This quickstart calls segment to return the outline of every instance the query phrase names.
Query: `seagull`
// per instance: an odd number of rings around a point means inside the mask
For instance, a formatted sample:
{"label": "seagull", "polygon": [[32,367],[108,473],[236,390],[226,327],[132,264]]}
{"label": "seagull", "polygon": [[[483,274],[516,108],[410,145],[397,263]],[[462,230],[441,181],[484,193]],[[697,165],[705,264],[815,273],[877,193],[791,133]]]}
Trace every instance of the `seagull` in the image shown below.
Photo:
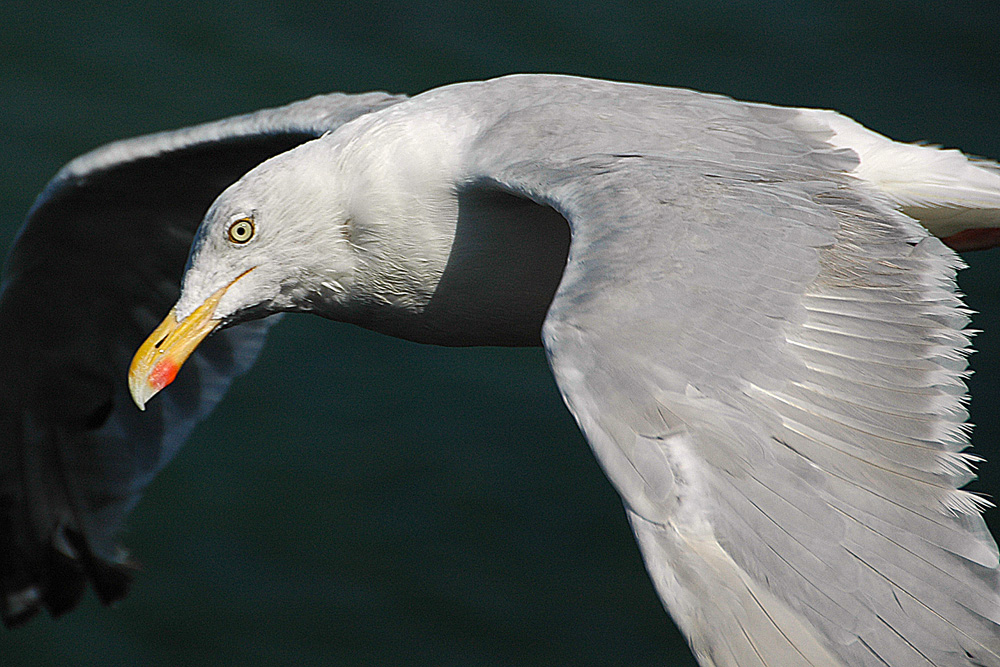
{"label": "seagull", "polygon": [[969,313],[955,290],[960,251],[1000,246],[1000,166],[950,150],[897,143],[833,111],[768,106],[688,90],[534,73],[445,86],[411,97],[381,93],[326,95],[213,123],[112,143],[66,164],[40,195],[13,247],[0,294],[0,610],[7,626],[21,626],[42,608],[57,616],[74,607],[89,584],[105,604],[125,596],[134,568],[116,533],[148,484],[256,357],[276,313],[307,312],[424,344],[542,346],[566,404],[619,495],[657,592],[702,666],[1000,666],[1000,579],[997,547],[980,514],[988,501],[961,488],[974,477],[966,410]]}

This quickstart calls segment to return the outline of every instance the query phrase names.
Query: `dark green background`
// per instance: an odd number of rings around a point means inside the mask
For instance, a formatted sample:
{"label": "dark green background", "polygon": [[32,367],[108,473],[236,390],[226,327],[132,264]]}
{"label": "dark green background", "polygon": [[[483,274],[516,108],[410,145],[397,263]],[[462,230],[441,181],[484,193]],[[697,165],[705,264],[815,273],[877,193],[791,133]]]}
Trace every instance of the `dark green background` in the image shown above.
{"label": "dark green background", "polygon": [[[413,345],[308,317],[291,317],[275,330],[259,365],[242,380],[156,484],[131,520],[125,539],[145,567],[129,599],[111,611],[88,599],[81,609],[56,622],[43,617],[21,631],[0,633],[0,665],[689,665],[694,663],[653,593],[616,497],[563,407],[539,350],[441,349]],[[5,252],[33,199],[60,164],[108,140],[199,122],[330,91],[385,90],[412,93],[450,82],[520,71],[553,71],[689,87],[760,101],[837,109],[894,138],[937,142],[1000,158],[999,3],[895,2],[587,2],[384,2],[256,4],[222,0],[70,3],[6,1],[0,4],[0,250]],[[980,328],[971,383],[978,452],[998,462],[983,467],[982,490],[1000,490],[1000,422],[993,412],[1000,389],[1000,304],[997,251],[969,256],[961,282]]]}

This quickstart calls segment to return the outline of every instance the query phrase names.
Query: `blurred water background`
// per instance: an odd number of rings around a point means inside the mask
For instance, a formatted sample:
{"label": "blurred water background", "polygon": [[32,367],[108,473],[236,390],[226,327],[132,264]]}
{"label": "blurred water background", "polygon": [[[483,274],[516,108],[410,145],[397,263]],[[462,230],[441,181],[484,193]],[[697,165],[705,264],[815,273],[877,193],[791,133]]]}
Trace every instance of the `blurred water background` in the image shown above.
{"label": "blurred water background", "polygon": [[[57,621],[42,617],[18,632],[0,632],[0,665],[440,665],[693,665],[694,661],[653,594],[617,498],[562,405],[540,350],[442,349],[410,344],[310,317],[290,317],[274,331],[261,361],[195,435],[134,513],[124,539],[144,567],[129,598],[111,611],[88,598],[82,608]],[[523,71],[559,72],[696,88],[756,101],[836,109],[895,139],[932,141],[1000,159],[1000,49],[1000,4],[994,2],[840,1],[530,2],[248,2],[205,0],[68,2],[5,0],[0,6],[0,247],[4,255],[33,198],[68,159],[110,140],[214,119],[331,91],[383,90],[414,93],[446,83]],[[977,489],[1000,492],[1000,290],[998,252],[970,255],[960,283],[977,315],[971,410],[978,453],[987,457]]]}

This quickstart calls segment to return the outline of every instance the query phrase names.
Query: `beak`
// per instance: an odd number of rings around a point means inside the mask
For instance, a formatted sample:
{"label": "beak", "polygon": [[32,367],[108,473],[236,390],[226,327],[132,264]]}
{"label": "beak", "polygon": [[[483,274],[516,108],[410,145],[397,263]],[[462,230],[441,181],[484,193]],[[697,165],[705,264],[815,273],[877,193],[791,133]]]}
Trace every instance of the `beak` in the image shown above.
{"label": "beak", "polygon": [[131,396],[140,410],[144,410],[147,402],[156,394],[172,382],[183,364],[205,338],[221,324],[223,320],[214,318],[217,304],[231,286],[250,271],[247,271],[219,290],[182,321],[176,320],[175,309],[171,310],[163,321],[137,350],[130,365],[128,379]]}

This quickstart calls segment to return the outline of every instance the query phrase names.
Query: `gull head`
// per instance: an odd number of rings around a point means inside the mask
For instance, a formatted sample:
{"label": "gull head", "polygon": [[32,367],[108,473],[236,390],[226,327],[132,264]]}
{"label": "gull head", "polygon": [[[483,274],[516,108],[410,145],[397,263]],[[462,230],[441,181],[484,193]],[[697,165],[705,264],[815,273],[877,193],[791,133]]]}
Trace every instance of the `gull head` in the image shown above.
{"label": "gull head", "polygon": [[355,262],[350,239],[349,218],[341,204],[336,178],[330,178],[323,159],[330,148],[315,140],[261,164],[228,188],[212,203],[194,238],[177,303],[138,350],[129,369],[129,387],[134,400],[141,410],[149,399],[173,381],[179,369],[204,338],[217,329],[283,311],[314,311],[320,301],[326,309],[346,300]]}
{"label": "gull head", "polygon": [[[216,329],[278,312],[310,312],[420,341],[423,329],[413,326],[414,316],[420,317],[436,292],[452,251],[458,210],[455,184],[461,180],[460,145],[467,133],[434,117],[408,116],[392,106],[264,162],[224,191],[211,206],[195,236],[176,306],[136,353],[128,374],[132,397],[140,407],[173,380],[181,365],[205,337]],[[477,303],[483,299],[471,298],[464,302]]]}

